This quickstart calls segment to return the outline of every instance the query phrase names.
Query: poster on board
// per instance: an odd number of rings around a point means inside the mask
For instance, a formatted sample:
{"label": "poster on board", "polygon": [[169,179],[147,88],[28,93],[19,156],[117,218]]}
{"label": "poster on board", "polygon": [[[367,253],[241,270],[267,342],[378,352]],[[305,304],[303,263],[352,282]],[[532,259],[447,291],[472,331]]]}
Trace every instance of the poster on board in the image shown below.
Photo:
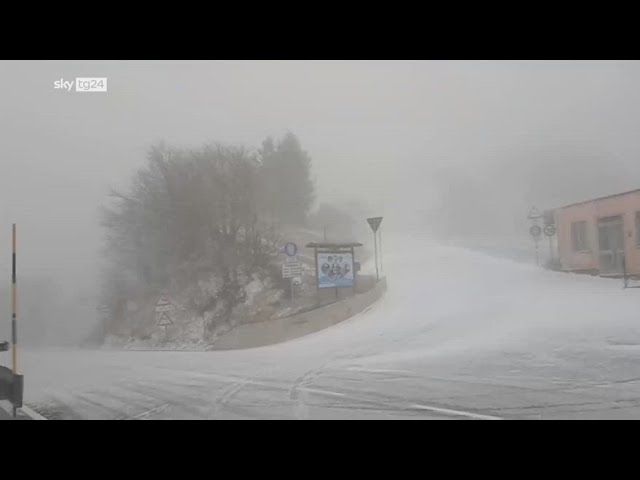
{"label": "poster on board", "polygon": [[318,288],[353,287],[354,283],[354,274],[353,255],[350,253],[338,253],[320,252],[317,254],[318,284]]}

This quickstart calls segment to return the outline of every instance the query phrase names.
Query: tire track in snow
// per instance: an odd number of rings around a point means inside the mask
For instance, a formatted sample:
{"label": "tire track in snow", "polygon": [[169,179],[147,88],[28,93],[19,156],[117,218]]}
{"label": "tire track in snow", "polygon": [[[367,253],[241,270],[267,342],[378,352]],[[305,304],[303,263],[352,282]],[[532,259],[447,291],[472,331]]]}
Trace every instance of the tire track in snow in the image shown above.
{"label": "tire track in snow", "polygon": [[[317,378],[322,375],[325,364],[322,365],[322,366],[316,369],[311,369],[295,380],[289,391],[289,398],[296,402],[294,406],[294,415],[297,420],[305,420],[309,418],[308,393],[314,390],[309,388],[309,385]],[[337,392],[331,392],[341,396],[341,394]]]}

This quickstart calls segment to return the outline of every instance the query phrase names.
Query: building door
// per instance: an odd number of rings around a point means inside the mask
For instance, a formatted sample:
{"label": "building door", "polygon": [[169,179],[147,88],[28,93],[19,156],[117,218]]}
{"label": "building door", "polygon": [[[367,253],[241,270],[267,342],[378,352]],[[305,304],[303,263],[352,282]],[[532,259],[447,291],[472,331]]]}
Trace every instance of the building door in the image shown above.
{"label": "building door", "polygon": [[599,266],[600,274],[607,275],[622,275],[623,271],[622,265],[624,250],[624,237],[623,220],[621,216],[603,218],[598,220],[599,259]]}

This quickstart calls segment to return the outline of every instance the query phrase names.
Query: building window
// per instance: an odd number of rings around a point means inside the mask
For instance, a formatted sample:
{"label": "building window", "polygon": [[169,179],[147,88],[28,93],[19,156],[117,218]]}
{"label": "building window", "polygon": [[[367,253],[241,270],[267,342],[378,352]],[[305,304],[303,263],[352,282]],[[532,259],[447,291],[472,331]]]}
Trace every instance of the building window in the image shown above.
{"label": "building window", "polygon": [[636,237],[636,244],[639,248],[640,246],[640,212],[636,212],[635,217]]}
{"label": "building window", "polygon": [[586,221],[581,221],[577,222],[573,222],[571,225],[571,230],[573,249],[576,252],[585,251],[589,251],[590,249],[588,240],[587,223]]}

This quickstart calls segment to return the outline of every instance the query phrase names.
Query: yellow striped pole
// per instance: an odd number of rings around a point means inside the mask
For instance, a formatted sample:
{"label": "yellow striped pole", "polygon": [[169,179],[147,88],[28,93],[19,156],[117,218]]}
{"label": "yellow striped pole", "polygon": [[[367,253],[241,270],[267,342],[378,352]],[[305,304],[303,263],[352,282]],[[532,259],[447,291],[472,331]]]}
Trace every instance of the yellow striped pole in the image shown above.
{"label": "yellow striped pole", "polygon": [[[17,289],[16,266],[16,224],[12,224],[12,229],[12,347],[13,345],[12,354],[12,366],[13,374],[17,375],[17,324],[16,320],[17,316],[16,312],[17,308]],[[16,417],[17,413],[15,405],[13,408],[13,416]]]}

